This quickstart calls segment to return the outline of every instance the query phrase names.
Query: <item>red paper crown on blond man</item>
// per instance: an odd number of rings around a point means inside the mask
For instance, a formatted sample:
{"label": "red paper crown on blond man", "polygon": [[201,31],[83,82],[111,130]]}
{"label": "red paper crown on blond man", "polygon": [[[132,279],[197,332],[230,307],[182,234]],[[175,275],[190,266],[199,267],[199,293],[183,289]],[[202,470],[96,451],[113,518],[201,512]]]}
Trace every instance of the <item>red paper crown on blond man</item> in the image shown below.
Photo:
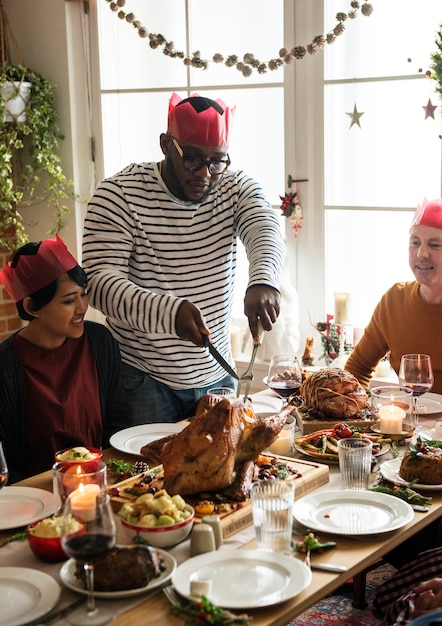
{"label": "red paper crown on blond man", "polygon": [[427,200],[425,197],[423,201],[417,208],[412,221],[411,228],[414,226],[421,225],[437,228],[442,230],[442,199]]}
{"label": "red paper crown on blond man", "polygon": [[44,287],[78,265],[77,260],[73,257],[60,237],[57,234],[55,238],[42,241],[36,254],[32,255],[23,254],[19,258],[16,267],[12,267],[11,260],[0,273],[0,280],[15,302],[19,301]]}
{"label": "red paper crown on blond man", "polygon": [[169,100],[168,121],[168,128],[167,133],[177,139],[196,146],[206,146],[227,147],[229,144],[231,128],[236,107],[228,107],[220,98],[215,101],[195,93],[188,98],[184,99],[174,92]]}

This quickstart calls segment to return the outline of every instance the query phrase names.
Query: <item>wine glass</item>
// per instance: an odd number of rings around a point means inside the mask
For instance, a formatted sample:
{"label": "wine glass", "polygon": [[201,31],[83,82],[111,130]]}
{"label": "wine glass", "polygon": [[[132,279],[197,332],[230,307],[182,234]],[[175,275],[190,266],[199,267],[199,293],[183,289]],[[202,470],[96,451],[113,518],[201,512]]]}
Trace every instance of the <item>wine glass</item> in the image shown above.
{"label": "wine glass", "polygon": [[267,384],[270,389],[280,396],[283,402],[283,408],[287,406],[292,396],[298,395],[300,386],[302,381],[302,371],[297,357],[293,355],[277,355],[272,357],[270,362],[267,379]]}
{"label": "wine glass", "polygon": [[[68,556],[73,558],[83,565],[88,595],[86,607],[82,607],[67,618],[70,623],[76,626],[97,626],[111,621],[115,615],[114,611],[109,608],[96,608],[94,593],[94,562],[106,556],[112,550],[116,543],[116,527],[109,496],[101,491],[99,485],[82,485],[68,496],[64,504],[61,540],[63,549]],[[78,526],[75,522],[80,522],[80,531]]]}
{"label": "wine glass", "polygon": [[5,486],[8,480],[9,475],[8,468],[6,460],[3,449],[2,443],[0,441],[0,489],[4,486]]}
{"label": "wine glass", "polygon": [[431,389],[434,380],[430,355],[420,354],[406,354],[401,357],[401,362],[399,372],[399,380],[400,384],[411,389],[413,393],[413,422],[415,431],[421,430],[422,426],[419,424],[418,403],[418,398]]}

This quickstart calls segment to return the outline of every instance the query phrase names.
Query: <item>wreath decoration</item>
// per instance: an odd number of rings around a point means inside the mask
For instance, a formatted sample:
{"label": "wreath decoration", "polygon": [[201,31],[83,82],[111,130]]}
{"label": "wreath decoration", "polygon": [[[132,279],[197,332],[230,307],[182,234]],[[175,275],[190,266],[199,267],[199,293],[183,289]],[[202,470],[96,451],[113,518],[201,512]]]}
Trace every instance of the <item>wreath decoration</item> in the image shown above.
{"label": "wreath decoration", "polygon": [[[223,63],[228,67],[234,67],[246,77],[250,76],[254,70],[261,74],[265,73],[269,70],[273,71],[286,64],[292,64],[294,60],[298,60],[304,58],[306,54],[314,55],[328,44],[332,44],[338,36],[342,35],[345,29],[344,23],[348,19],[356,19],[360,13],[368,18],[373,12],[372,4],[367,1],[351,0],[349,12],[337,12],[336,17],[337,23],[332,30],[325,34],[317,35],[308,45],[298,45],[289,50],[284,47],[279,50],[278,56],[264,63],[256,58],[254,54],[249,52],[244,54],[241,59],[237,54],[230,54],[226,55],[218,52],[213,55],[211,61],[215,63]],[[163,54],[171,58],[181,59],[185,65],[194,68],[208,70],[210,60],[203,58],[200,51],[193,52],[192,56],[188,56],[182,51],[176,50],[173,41],[168,41],[166,37],[158,33],[151,33],[136,17],[133,12],[127,13],[124,9],[127,0],[105,0],[109,5],[111,10],[116,13],[120,20],[124,20],[136,29],[140,38],[149,38],[149,44],[152,49],[162,49]]]}

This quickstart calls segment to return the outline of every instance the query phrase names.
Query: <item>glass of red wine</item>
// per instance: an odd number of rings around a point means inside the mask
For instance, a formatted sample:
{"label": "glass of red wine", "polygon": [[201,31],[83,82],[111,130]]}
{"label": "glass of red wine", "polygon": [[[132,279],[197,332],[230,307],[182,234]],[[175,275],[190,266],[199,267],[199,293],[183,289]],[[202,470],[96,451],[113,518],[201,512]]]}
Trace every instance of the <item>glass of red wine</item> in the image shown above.
{"label": "glass of red wine", "polygon": [[432,388],[434,380],[430,355],[423,354],[406,354],[401,357],[401,362],[399,372],[399,380],[400,384],[411,389],[413,393],[413,423],[415,432],[423,428],[419,422],[418,399]]}
{"label": "glass of red wine", "polygon": [[293,396],[299,395],[299,390],[302,380],[302,371],[297,357],[293,355],[276,355],[271,358],[267,379],[267,384],[270,389],[280,396],[283,402],[283,408],[287,405]]}
{"label": "glass of red wine", "polygon": [[76,626],[96,626],[110,622],[115,616],[115,612],[110,608],[101,607],[97,609],[94,593],[94,563],[111,552],[116,543],[116,526],[109,496],[97,485],[84,485],[85,489],[81,490],[81,484],[79,489],[71,493],[65,501],[63,509],[62,538],[62,546],[65,553],[83,566],[86,584],[87,596],[87,603],[67,618],[70,623]]}
{"label": "glass of red wine", "polygon": [[4,486],[5,486],[8,480],[9,475],[8,468],[6,460],[3,449],[2,443],[0,441],[0,489]]}

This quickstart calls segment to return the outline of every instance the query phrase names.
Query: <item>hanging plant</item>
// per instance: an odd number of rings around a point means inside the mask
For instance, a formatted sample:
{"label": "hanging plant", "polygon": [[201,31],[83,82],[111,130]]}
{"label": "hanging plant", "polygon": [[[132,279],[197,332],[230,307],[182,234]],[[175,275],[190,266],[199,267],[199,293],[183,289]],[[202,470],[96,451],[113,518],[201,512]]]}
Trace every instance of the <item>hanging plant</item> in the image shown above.
{"label": "hanging plant", "polygon": [[[27,241],[19,208],[47,201],[54,209],[54,224],[51,232],[60,232],[64,226],[63,219],[69,209],[65,204],[66,199],[75,197],[73,190],[73,182],[66,177],[62,170],[60,158],[57,153],[59,142],[62,138],[58,124],[58,116],[55,106],[53,89],[54,85],[45,79],[36,71],[22,66],[5,63],[0,69],[0,232],[8,232],[8,240],[12,236],[18,245]],[[26,82],[31,83],[29,101],[23,105],[21,115],[11,118],[7,108],[9,96],[5,94],[2,88],[12,80],[19,84]],[[8,241],[1,236],[0,241],[0,249],[5,250],[9,247]]]}

